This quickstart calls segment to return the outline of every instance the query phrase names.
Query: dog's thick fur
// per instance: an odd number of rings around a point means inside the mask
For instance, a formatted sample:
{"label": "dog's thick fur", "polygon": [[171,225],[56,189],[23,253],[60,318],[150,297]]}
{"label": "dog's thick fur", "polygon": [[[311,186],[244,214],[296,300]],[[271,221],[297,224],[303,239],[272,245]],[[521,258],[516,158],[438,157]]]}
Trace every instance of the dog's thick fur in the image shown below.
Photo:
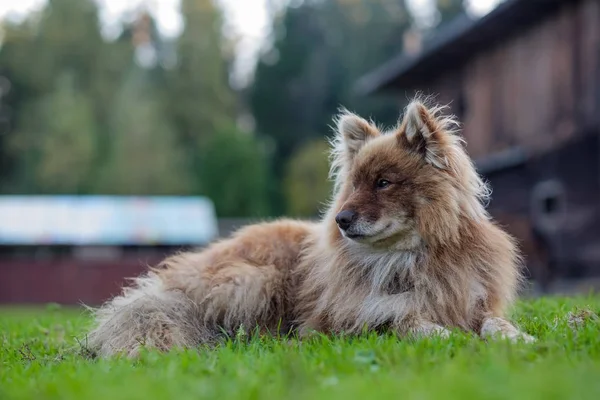
{"label": "dog's thick fur", "polygon": [[[143,345],[165,350],[211,343],[238,330],[259,327],[264,332],[295,331],[302,335],[315,331],[329,333],[359,333],[365,329],[394,331],[401,335],[449,335],[449,327],[476,332],[485,337],[498,336],[529,341],[532,337],[520,331],[505,319],[505,311],[514,299],[520,280],[520,258],[513,239],[493,223],[484,206],[489,191],[476,172],[455,129],[455,120],[442,114],[442,109],[416,100],[410,103],[399,126],[385,133],[371,123],[346,111],[339,116],[332,154],[332,174],[335,181],[334,198],[322,221],[315,223],[287,220],[251,225],[199,252],[180,253],[167,259],[96,311],[96,326],[88,336],[88,344],[100,357],[121,353],[134,357]],[[352,221],[335,221],[341,211],[351,212]]]}

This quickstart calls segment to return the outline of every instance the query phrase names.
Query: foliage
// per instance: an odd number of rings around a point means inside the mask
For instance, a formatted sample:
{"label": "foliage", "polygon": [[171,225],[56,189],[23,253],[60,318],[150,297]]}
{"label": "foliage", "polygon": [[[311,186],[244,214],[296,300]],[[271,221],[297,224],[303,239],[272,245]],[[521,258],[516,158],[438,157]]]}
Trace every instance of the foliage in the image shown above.
{"label": "foliage", "polygon": [[223,53],[223,41],[220,31],[220,13],[214,8],[212,0],[182,0],[182,7],[185,29],[176,42],[176,58],[174,68],[167,71],[168,84],[166,90],[169,100],[167,106],[184,143],[191,145],[190,150],[195,151],[202,139],[212,135],[217,131],[232,123],[234,102],[233,93],[227,83],[227,61]]}
{"label": "foliage", "polygon": [[327,142],[322,140],[315,140],[304,145],[290,160],[288,164],[288,169],[284,181],[285,186],[286,202],[288,206],[288,213],[293,216],[312,217],[317,216],[329,198],[332,189],[332,185],[328,178],[329,168],[329,162],[328,158],[329,146]]}
{"label": "foliage", "polygon": [[[1,150],[0,190],[7,192],[56,194],[60,193],[85,194],[94,193],[147,195],[158,194],[199,194],[202,187],[213,188],[212,182],[201,183],[200,155],[204,150],[204,142],[234,123],[234,95],[227,82],[227,58],[222,54],[221,21],[219,12],[210,0],[184,0],[182,4],[186,25],[182,34],[174,41],[166,41],[159,35],[152,17],[142,11],[131,23],[124,24],[122,33],[114,40],[105,40],[100,33],[97,4],[94,0],[50,0],[38,14],[32,14],[21,24],[4,23],[4,38],[0,52],[0,77],[10,84],[10,91],[0,93],[0,117],[11,129],[0,136]],[[232,202],[227,191],[224,200],[218,197],[211,199],[229,213],[239,215],[265,213],[264,196],[258,195],[256,201],[264,202],[256,210],[249,209],[246,201]],[[209,177],[215,181],[224,180],[231,171],[215,169]],[[252,152],[259,144],[251,142],[247,151]],[[249,174],[261,167],[250,167]],[[217,196],[222,192],[211,190]]]}
{"label": "foliage", "polygon": [[[240,97],[228,84],[228,69],[231,63],[231,45],[222,34],[222,18],[214,0],[181,0],[184,28],[182,34],[173,40],[162,37],[150,15],[142,11],[133,15],[133,21],[123,23],[121,35],[109,40],[101,34],[97,0],[48,0],[42,9],[20,23],[2,22],[2,41],[0,49],[0,193],[88,194],[93,193],[210,195],[223,215],[248,216],[289,212],[300,215],[314,214],[329,184],[324,179],[324,163],[309,167],[310,144],[329,134],[331,120],[340,105],[389,125],[395,122],[400,105],[394,100],[358,96],[352,89],[358,77],[399,53],[403,48],[402,33],[414,23],[403,0],[329,0],[293,2],[273,17],[273,34],[256,67],[253,84]],[[250,111],[256,123],[256,134],[242,138],[236,127],[236,114]],[[450,18],[462,9],[462,0],[436,0],[442,21]],[[249,165],[232,177],[229,166]],[[231,147],[223,146],[226,138],[232,139]],[[225,154],[229,147],[238,153]],[[230,182],[227,188],[217,182]]]}
{"label": "foliage", "polygon": [[28,118],[21,124],[25,129],[14,136],[11,149],[27,156],[21,165],[22,191],[26,192],[34,184],[28,184],[28,178],[38,181],[36,191],[42,193],[85,193],[89,187],[89,181],[94,159],[96,133],[93,109],[88,98],[75,88],[74,77],[69,74],[64,74],[58,79],[56,91],[40,98],[32,107],[31,114],[35,118]]}
{"label": "foliage", "polygon": [[[73,177],[66,177],[63,173],[68,166],[78,165],[91,158],[89,146],[94,134],[96,122],[94,112],[97,103],[87,94],[93,83],[93,72],[102,60],[98,58],[102,44],[98,23],[97,9],[93,0],[50,0],[44,9],[18,25],[7,23],[3,24],[4,36],[0,54],[0,74],[8,84],[8,91],[0,96],[0,106],[9,129],[0,136],[0,156],[3,162],[0,171],[0,190],[28,193],[61,193],[71,190],[77,193],[85,189],[81,182],[85,174],[86,166]],[[66,149],[73,151],[81,150],[83,154],[67,154],[64,161],[49,159],[56,156],[58,142],[75,139],[78,133],[71,130],[77,128],[82,129],[82,138],[77,138],[77,144],[66,143]],[[59,110],[60,105],[76,107]],[[50,163],[50,169],[46,171],[44,165]],[[47,144],[50,148],[42,149]]]}
{"label": "foliage", "polygon": [[151,90],[151,86],[145,83],[145,73],[132,71],[115,96],[111,116],[110,126],[111,144],[107,161],[99,180],[98,192],[129,195],[133,194],[144,195],[160,194],[165,195],[190,193],[191,184],[181,146],[176,140],[176,136],[161,108],[158,98]]}
{"label": "foliage", "polygon": [[[84,339],[79,344],[72,338],[81,337],[90,320],[80,309],[4,309],[0,315],[0,399],[143,399],[147,398],[218,399],[240,398],[249,399],[343,399],[388,398],[427,399],[498,399],[502,398],[521,399],[544,398],[597,399],[600,395],[600,341],[598,319],[600,299],[596,297],[546,298],[519,302],[514,319],[526,330],[540,340],[535,344],[488,343],[469,335],[456,333],[449,339],[399,340],[391,335],[365,335],[358,337],[320,336],[300,341],[294,337],[279,339],[238,336],[213,349],[175,351],[165,355],[146,351],[137,362],[124,359],[88,360]],[[588,316],[577,323],[577,315]]]}
{"label": "foliage", "polygon": [[234,128],[218,132],[209,138],[201,149],[197,174],[202,193],[213,199],[218,199],[215,205],[218,217],[238,217],[242,216],[259,217],[266,216],[269,212],[267,195],[268,181],[268,166],[265,153],[259,142],[250,134],[241,132]]}

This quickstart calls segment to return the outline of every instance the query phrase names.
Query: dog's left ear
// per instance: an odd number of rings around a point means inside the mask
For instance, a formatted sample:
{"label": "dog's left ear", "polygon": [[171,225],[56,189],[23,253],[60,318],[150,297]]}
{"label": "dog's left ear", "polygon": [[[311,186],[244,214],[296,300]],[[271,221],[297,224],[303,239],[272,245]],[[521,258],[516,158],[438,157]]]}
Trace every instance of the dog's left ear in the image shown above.
{"label": "dog's left ear", "polygon": [[412,101],[406,108],[403,120],[396,134],[399,141],[406,147],[422,155],[428,163],[438,168],[444,169],[448,167],[448,161],[445,153],[447,146],[451,146],[454,141],[448,136],[452,134],[449,132],[456,123],[452,118],[439,116],[440,108],[429,108],[419,101]]}
{"label": "dog's left ear", "polygon": [[380,135],[378,129],[366,120],[348,111],[344,111],[337,119],[337,131],[343,143],[348,160],[352,160],[354,157],[366,142]]}

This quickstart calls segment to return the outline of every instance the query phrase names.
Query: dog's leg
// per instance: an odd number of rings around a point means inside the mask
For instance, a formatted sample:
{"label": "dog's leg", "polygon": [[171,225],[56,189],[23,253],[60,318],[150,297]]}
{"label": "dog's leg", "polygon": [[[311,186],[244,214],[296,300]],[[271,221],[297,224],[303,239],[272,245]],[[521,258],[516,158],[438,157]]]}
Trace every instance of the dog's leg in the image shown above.
{"label": "dog's leg", "polygon": [[413,326],[409,329],[409,333],[415,336],[420,337],[434,337],[438,336],[444,338],[448,338],[450,335],[450,331],[442,326],[428,321],[418,321],[413,324]]}
{"label": "dog's leg", "polygon": [[167,290],[157,276],[151,274],[136,280],[136,286],[125,289],[123,294],[112,299],[97,310],[93,310],[95,319],[95,328],[80,342],[101,358],[120,354],[130,357],[136,357],[142,347],[154,348],[164,351],[174,348],[194,347],[202,343],[210,342],[214,335],[204,326],[196,304],[179,290]]}
{"label": "dog's leg", "polygon": [[531,336],[526,333],[521,331],[508,321],[506,319],[498,317],[489,317],[483,320],[480,334],[484,338],[488,338],[492,339],[494,338],[507,339],[513,342],[522,341],[528,343],[534,342],[537,340],[532,336]]}
{"label": "dog's leg", "polygon": [[418,301],[414,292],[405,292],[399,295],[388,295],[377,297],[374,301],[366,302],[355,326],[357,330],[366,323],[373,323],[374,320],[377,325],[385,326],[402,336],[423,337],[441,337],[446,338],[450,336],[451,332],[444,327],[432,321],[431,315],[425,315],[418,305]]}

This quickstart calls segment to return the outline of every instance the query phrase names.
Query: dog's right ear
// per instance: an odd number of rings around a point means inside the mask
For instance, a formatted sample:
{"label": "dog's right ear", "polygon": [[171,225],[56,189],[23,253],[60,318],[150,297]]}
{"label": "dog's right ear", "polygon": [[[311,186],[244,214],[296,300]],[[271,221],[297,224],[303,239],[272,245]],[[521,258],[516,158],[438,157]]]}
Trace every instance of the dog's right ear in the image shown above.
{"label": "dog's right ear", "polygon": [[449,154],[454,152],[459,146],[459,141],[457,136],[453,134],[453,130],[458,124],[452,116],[447,116],[441,115],[441,111],[445,108],[437,106],[428,107],[419,100],[413,100],[406,108],[403,120],[396,133],[397,136],[403,145],[415,152],[421,154],[426,162],[440,169],[446,169],[450,167],[449,162]]}
{"label": "dog's right ear", "polygon": [[380,135],[378,129],[366,120],[354,114],[347,111],[345,111],[337,117],[337,133],[340,137],[343,143],[347,158],[351,160],[367,141]]}

